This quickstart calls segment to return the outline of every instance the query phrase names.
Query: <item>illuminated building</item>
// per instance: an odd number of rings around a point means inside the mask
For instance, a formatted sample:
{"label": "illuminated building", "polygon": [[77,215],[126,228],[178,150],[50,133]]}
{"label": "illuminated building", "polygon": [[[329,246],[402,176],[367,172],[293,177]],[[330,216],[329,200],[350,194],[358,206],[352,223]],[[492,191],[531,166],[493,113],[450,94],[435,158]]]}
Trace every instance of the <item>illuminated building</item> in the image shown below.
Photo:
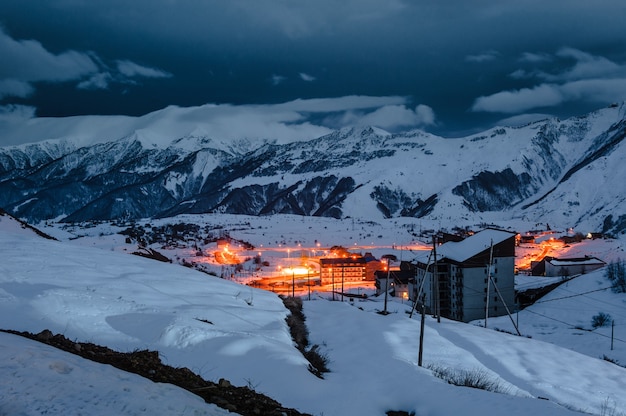
{"label": "illuminated building", "polygon": [[338,286],[342,282],[360,282],[366,279],[366,261],[363,257],[351,255],[352,256],[321,258],[320,261],[320,276],[322,285],[327,285],[334,284]]}

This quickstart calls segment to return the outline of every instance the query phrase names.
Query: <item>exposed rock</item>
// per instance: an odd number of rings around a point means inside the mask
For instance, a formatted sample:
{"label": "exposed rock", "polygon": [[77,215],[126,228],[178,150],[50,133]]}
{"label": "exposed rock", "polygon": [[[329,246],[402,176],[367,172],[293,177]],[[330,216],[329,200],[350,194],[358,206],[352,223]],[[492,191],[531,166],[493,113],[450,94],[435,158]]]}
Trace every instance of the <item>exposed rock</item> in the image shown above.
{"label": "exposed rock", "polygon": [[290,408],[286,408],[276,401],[247,387],[234,387],[228,380],[221,378],[217,384],[204,379],[187,368],[176,368],[163,364],[160,359],[158,351],[141,350],[125,353],[118,352],[108,348],[91,343],[74,342],[59,334],[54,335],[51,331],[46,329],[37,334],[8,330],[0,331],[23,336],[100,363],[109,364],[119,369],[137,374],[156,382],[174,384],[203,398],[207,403],[211,403],[232,412],[246,416],[264,415],[273,416],[290,416],[309,415]]}

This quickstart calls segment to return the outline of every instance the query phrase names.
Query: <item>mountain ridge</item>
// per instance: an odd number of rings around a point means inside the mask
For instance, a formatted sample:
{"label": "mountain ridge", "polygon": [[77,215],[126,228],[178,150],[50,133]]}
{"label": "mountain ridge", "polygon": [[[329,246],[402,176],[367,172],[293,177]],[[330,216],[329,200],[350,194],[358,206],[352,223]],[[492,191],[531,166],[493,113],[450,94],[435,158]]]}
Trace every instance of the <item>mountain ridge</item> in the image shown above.
{"label": "mountain ridge", "polygon": [[[549,119],[519,127],[497,127],[464,138],[446,139],[418,130],[401,133],[389,133],[375,127],[346,128],[309,140],[223,139],[201,135],[203,127],[187,125],[184,131],[176,133],[177,120],[185,117],[185,109],[176,108],[151,115],[152,125],[146,118],[142,130],[113,141],[104,140],[88,146],[70,139],[0,148],[0,206],[15,216],[34,222],[51,219],[73,222],[96,220],[132,219],[215,212],[252,215],[293,214],[340,218],[351,217],[389,218],[398,217],[426,218],[441,221],[488,221],[522,217],[569,227],[574,225],[611,233],[625,232],[619,220],[607,228],[607,218],[626,218],[621,206],[626,189],[617,178],[626,171],[618,161],[626,149],[623,141],[626,136],[625,105],[620,104],[566,120]],[[81,132],[74,119],[68,117],[66,131]],[[149,140],[157,128],[164,127],[158,140]],[[597,188],[610,183],[600,196]],[[173,135],[169,140],[162,139],[165,134]]]}

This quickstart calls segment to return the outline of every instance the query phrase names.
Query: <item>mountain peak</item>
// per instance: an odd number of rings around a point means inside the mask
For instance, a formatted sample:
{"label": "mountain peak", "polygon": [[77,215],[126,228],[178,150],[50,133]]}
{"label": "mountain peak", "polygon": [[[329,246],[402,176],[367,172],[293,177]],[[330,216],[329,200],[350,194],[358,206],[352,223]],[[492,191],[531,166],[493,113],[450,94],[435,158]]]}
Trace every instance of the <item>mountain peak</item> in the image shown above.
{"label": "mountain peak", "polygon": [[[313,139],[240,137],[214,135],[199,122],[212,107],[201,107],[190,110],[172,107],[146,117],[131,120],[124,126],[108,126],[100,119],[102,131],[125,131],[130,125],[134,129],[122,138],[110,133],[111,140],[84,147],[46,143],[0,150],[0,205],[20,217],[36,221],[63,216],[69,221],[97,219],[137,218],[186,213],[218,212],[250,215],[283,214],[375,218],[404,216],[437,219],[463,218],[469,221],[483,221],[487,218],[549,218],[549,222],[567,227],[579,223],[591,230],[603,228],[610,217],[611,231],[621,231],[623,188],[619,178],[626,177],[626,169],[622,162],[624,129],[615,127],[624,119],[624,103],[568,120],[550,119],[520,127],[498,127],[465,138],[445,139],[419,130],[393,134],[373,126],[344,128]],[[83,119],[66,119],[65,132],[82,129]],[[124,141],[142,144],[125,146]],[[593,184],[606,184],[602,189]]]}

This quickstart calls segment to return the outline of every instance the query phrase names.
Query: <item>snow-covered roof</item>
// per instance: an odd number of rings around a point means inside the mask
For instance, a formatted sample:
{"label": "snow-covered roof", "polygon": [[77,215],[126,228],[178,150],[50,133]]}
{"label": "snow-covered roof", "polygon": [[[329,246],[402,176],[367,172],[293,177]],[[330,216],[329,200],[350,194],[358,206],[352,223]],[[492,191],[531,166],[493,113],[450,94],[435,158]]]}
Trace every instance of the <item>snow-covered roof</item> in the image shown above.
{"label": "snow-covered roof", "polygon": [[606,264],[601,260],[594,257],[588,257],[584,258],[565,258],[561,259],[553,258],[547,261],[554,266],[561,266],[584,265],[593,265]]}
{"label": "snow-covered roof", "polygon": [[444,257],[455,261],[462,262],[478,254],[494,245],[498,244],[515,235],[510,232],[491,229],[485,229],[459,242],[448,242],[440,246],[437,250],[437,257],[442,258]]}

